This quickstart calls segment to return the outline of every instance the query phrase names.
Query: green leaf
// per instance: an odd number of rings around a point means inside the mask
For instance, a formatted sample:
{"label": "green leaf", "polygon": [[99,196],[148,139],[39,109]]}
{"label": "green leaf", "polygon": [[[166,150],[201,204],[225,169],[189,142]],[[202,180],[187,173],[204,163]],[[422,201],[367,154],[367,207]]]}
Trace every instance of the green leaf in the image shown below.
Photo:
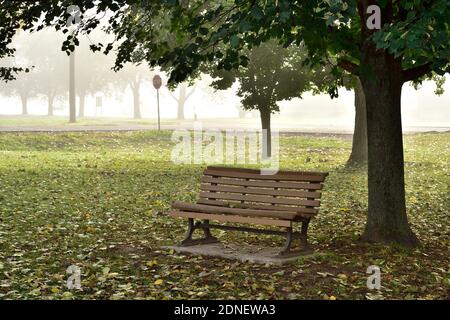
{"label": "green leaf", "polygon": [[236,35],[232,35],[230,38],[230,43],[232,48],[237,48],[239,46],[240,42],[240,38]]}

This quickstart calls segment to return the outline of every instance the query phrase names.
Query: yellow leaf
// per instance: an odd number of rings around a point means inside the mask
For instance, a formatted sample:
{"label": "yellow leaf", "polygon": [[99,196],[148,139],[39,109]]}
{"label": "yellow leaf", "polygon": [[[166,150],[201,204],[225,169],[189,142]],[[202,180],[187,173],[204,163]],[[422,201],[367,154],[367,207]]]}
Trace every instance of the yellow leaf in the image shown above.
{"label": "yellow leaf", "polygon": [[275,290],[276,289],[272,286],[268,286],[266,289],[270,292],[274,292]]}
{"label": "yellow leaf", "polygon": [[55,287],[52,287],[51,292],[54,293],[55,293],[55,294],[60,292],[59,288]]}
{"label": "yellow leaf", "polygon": [[330,295],[329,300],[336,300],[336,297],[335,296],[331,296]]}
{"label": "yellow leaf", "polygon": [[155,281],[154,284],[157,285],[161,285],[163,282],[163,280],[161,279],[159,279]]}
{"label": "yellow leaf", "polygon": [[151,260],[153,261],[149,261],[145,264],[149,267],[153,267],[151,266],[157,265],[157,261],[155,260]]}

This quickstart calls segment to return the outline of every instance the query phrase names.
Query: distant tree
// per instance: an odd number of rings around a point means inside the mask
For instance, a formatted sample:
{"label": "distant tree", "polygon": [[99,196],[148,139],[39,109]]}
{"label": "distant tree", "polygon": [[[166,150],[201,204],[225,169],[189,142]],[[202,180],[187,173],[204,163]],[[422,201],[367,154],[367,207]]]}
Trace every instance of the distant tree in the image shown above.
{"label": "distant tree", "polygon": [[28,115],[28,103],[30,99],[37,96],[37,79],[35,74],[31,73],[20,73],[16,76],[16,80],[9,82],[0,84],[0,90],[4,96],[9,97],[18,96],[20,99],[22,108],[21,115]]}
{"label": "distant tree", "polygon": [[354,88],[354,96],[355,118],[354,130],[353,134],[352,149],[349,159],[347,161],[347,166],[351,166],[360,165],[366,164],[368,159],[367,138],[367,118],[366,108],[365,97],[363,89],[359,80],[356,77]]}
{"label": "distant tree", "polygon": [[140,93],[141,87],[145,80],[148,80],[149,75],[145,74],[146,72],[150,73],[150,71],[146,69],[132,65],[125,66],[123,70],[119,71],[119,77],[126,81],[132,92],[133,96],[133,118],[138,119],[142,118],[141,112],[141,108]]}
{"label": "distant tree", "polygon": [[[21,97],[23,113],[27,113],[27,103],[30,98],[39,95],[44,96],[47,101],[47,115],[53,115],[55,98],[66,96],[68,91],[69,57],[61,49],[61,43],[64,37],[53,30],[49,29],[42,33],[34,34],[22,33],[15,39],[14,43],[18,48],[16,59],[33,67],[29,73],[19,74],[17,84],[12,82],[5,87],[10,90],[9,95],[17,94]],[[76,78],[76,93],[79,99],[78,117],[83,117],[84,113],[86,96],[101,91],[108,90],[115,73],[111,69],[115,57],[96,54],[90,50],[87,42],[84,38],[77,47],[75,68]]]}
{"label": "distant tree", "polygon": [[33,68],[34,61],[32,61],[32,54],[34,49],[36,49],[36,42],[28,33],[22,32],[15,37],[15,47],[17,48],[17,52],[14,57],[9,57],[5,59],[2,59],[2,64],[8,68],[13,68],[10,70],[18,70],[25,66],[30,66],[29,72],[20,72],[14,76],[16,80],[0,84],[0,91],[3,96],[10,97],[19,96],[22,107],[21,115],[28,115],[28,103],[30,99],[37,96],[38,90],[38,83],[39,83],[36,70]]}
{"label": "distant tree", "polygon": [[30,73],[36,77],[36,90],[37,94],[42,95],[47,99],[47,114],[51,117],[54,113],[54,103],[55,99],[66,95],[67,91],[67,68],[69,60],[66,54],[60,51],[60,44],[63,38],[52,30],[48,30],[43,34],[39,34],[32,35],[31,39],[26,40],[31,49],[28,55],[34,66]]}
{"label": "distant tree", "polygon": [[[57,98],[64,96],[67,91],[67,87],[66,82],[67,82],[66,75],[62,72],[63,70],[53,65],[48,65],[41,70],[36,74],[38,83],[36,88],[38,93],[46,97],[47,103],[47,115],[50,116],[54,115],[54,103]],[[68,58],[64,59],[65,64],[67,64],[67,59]]]}
{"label": "distant tree", "polygon": [[133,96],[133,118],[138,119],[142,118],[141,109],[141,103],[140,98],[142,85],[147,81],[149,81],[152,77],[153,72],[147,66],[147,64],[139,64],[139,59],[140,58],[136,57],[133,63],[127,63],[120,71],[116,72],[113,78],[113,85],[116,89],[120,90],[124,90],[128,87],[130,88]]}
{"label": "distant tree", "polygon": [[129,85],[132,91],[133,95],[133,117],[134,119],[138,119],[142,118],[141,111],[140,91],[141,85],[144,79],[144,77],[141,73],[137,72],[135,73],[130,73],[129,76]]}
{"label": "distant tree", "polygon": [[118,76],[111,70],[113,63],[113,57],[93,53],[89,48],[87,40],[81,42],[76,52],[76,57],[77,61],[76,66],[76,93],[79,99],[78,117],[85,117],[85,101],[87,96],[96,94],[98,92],[109,92],[112,88],[112,84],[115,82],[114,78]]}
{"label": "distant tree", "polygon": [[[180,120],[184,120],[185,118],[184,110],[186,101],[190,98],[195,91],[196,87],[194,84],[194,86],[190,86],[187,82],[182,82],[178,87],[178,95],[175,95],[169,88],[169,93],[172,98],[177,102],[177,119]],[[192,88],[188,91],[189,86]]]}
{"label": "distant tree", "polygon": [[231,87],[236,80],[240,85],[237,94],[241,99],[242,107],[246,110],[259,110],[262,129],[267,132],[263,135],[263,139],[262,143],[264,156],[271,157],[271,114],[279,112],[279,107],[278,102],[285,100],[289,100],[296,97],[301,98],[302,94],[312,89],[313,82],[319,82],[323,78],[324,74],[321,70],[312,71],[303,65],[306,55],[305,51],[296,47],[283,48],[276,43],[272,41],[253,48],[245,53],[248,58],[248,65],[229,71],[210,68],[210,75],[215,79],[212,84],[214,88],[223,90]]}

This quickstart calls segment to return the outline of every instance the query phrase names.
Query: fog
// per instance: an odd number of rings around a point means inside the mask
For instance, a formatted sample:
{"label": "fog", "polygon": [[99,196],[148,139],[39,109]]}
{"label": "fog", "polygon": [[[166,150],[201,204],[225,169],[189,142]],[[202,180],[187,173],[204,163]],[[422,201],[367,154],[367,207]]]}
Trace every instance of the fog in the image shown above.
{"label": "fog", "polygon": [[[98,34],[83,39],[75,54],[77,90],[82,90],[83,99],[77,91],[77,107],[84,98],[84,117],[120,118],[134,118],[134,103],[137,92],[132,90],[133,86],[138,87],[141,116],[144,120],[157,118],[156,92],[150,80],[158,72],[165,82],[168,78],[164,73],[153,71],[144,64],[137,66],[128,65],[122,70],[116,73],[112,71],[114,57],[90,52],[88,45],[104,38],[104,34]],[[45,31],[30,35],[25,33],[18,34],[14,43],[17,53],[14,61],[2,61],[2,65],[6,63],[34,67],[30,73],[19,75],[17,82],[0,83],[0,115],[21,115],[23,106],[19,90],[27,89],[27,109],[29,115],[48,115],[50,95],[54,116],[68,116],[68,81],[69,59],[66,53],[60,52],[61,43],[65,37],[52,31]],[[352,130],[354,119],[354,93],[340,88],[338,99],[331,99],[327,94],[318,95],[306,94],[301,98],[280,102],[280,113],[274,116],[274,125],[280,127],[292,127],[299,126],[315,128],[338,127],[344,130]],[[433,127],[446,128],[450,127],[450,80],[447,76],[443,94],[439,96],[435,94],[436,84],[431,81],[424,82],[417,91],[407,83],[403,88],[402,104],[403,124],[405,128],[420,127]],[[197,119],[251,117],[258,119],[258,114],[254,112],[240,112],[240,99],[236,94],[238,82],[230,90],[214,91],[209,85],[211,78],[205,75],[193,86],[185,88],[192,95],[186,100],[184,107],[185,119],[193,119],[197,114]],[[162,119],[177,119],[177,98],[179,94],[179,88],[170,93],[164,84],[160,91],[160,107]],[[101,97],[102,107],[95,106]]]}

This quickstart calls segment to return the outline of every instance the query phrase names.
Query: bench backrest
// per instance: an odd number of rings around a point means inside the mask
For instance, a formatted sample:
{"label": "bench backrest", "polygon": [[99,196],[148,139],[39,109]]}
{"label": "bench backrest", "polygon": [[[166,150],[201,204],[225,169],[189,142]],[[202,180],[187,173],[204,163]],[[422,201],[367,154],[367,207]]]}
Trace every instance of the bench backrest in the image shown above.
{"label": "bench backrest", "polygon": [[249,169],[222,167],[209,166],[204,172],[201,182],[201,188],[200,197],[197,203],[204,204],[222,206],[230,206],[240,208],[247,208],[267,210],[295,211],[299,213],[299,216],[317,214],[320,201],[322,185],[328,173],[318,172],[279,171],[273,175],[262,175],[259,169]]}

